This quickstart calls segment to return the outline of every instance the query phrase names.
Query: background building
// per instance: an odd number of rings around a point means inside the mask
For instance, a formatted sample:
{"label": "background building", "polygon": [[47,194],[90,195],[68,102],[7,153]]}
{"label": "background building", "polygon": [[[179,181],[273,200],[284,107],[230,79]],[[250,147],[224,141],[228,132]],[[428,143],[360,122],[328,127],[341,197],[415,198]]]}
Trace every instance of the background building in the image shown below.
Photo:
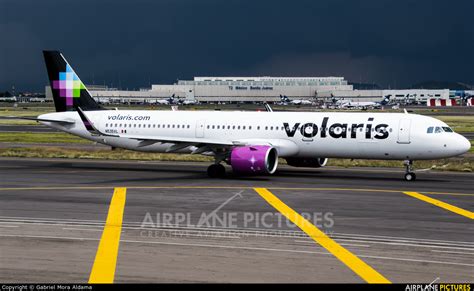
{"label": "background building", "polygon": [[[360,101],[378,101],[389,94],[394,102],[425,102],[429,99],[450,99],[450,89],[416,89],[386,90],[378,89],[356,90],[342,77],[196,77],[192,80],[179,80],[174,84],[169,85],[163,84],[156,84],[148,88],[132,91],[93,85],[87,85],[90,92],[99,102],[106,103],[155,103],[160,100],[167,99],[174,94],[176,98],[202,102],[279,102],[281,94],[291,99],[330,102],[334,99],[349,99],[355,102]],[[49,86],[46,86],[46,100],[52,100],[52,94]]]}

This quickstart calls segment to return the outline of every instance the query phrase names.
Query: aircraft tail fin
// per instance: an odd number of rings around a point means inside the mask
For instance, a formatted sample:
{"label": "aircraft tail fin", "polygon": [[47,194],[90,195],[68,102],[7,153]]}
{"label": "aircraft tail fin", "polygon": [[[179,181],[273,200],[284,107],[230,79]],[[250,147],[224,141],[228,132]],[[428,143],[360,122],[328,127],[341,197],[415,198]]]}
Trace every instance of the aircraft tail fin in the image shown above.
{"label": "aircraft tail fin", "polygon": [[382,101],[379,103],[382,105],[386,105],[390,103],[390,101],[391,95],[386,95]]}
{"label": "aircraft tail fin", "polygon": [[59,51],[43,51],[44,58],[48,73],[55,106],[57,112],[72,111],[78,107],[80,107],[84,110],[100,110],[105,109],[94,100],[85,86],[64,57]]}

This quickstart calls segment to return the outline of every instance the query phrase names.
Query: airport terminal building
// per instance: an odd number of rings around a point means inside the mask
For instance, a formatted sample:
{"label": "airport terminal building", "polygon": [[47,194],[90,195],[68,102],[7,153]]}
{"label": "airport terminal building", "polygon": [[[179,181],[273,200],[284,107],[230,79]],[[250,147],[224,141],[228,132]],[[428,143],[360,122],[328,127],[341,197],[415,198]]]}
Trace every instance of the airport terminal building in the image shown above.
{"label": "airport terminal building", "polygon": [[[191,81],[179,81],[173,86],[186,94],[186,98],[194,98],[201,102],[231,102],[235,101],[252,102],[275,102],[280,101],[279,95],[285,95],[290,98],[305,99],[312,99],[317,97],[316,92],[321,91],[346,90],[352,90],[352,86],[342,77],[303,77],[299,78],[295,77],[196,77]],[[167,88],[162,85],[152,85],[152,91],[161,91]]]}
{"label": "airport terminal building", "polygon": [[[426,89],[402,90],[356,90],[342,77],[194,77],[194,80],[179,80],[173,84],[155,84],[149,88],[132,91],[115,89],[104,86],[87,85],[92,95],[99,101],[106,103],[154,103],[158,100],[168,98],[173,95],[177,98],[202,102],[280,102],[280,95],[286,95],[291,99],[303,99],[324,102],[330,101],[332,97],[350,99],[354,101],[374,101],[379,100],[384,96],[390,95],[395,99],[401,100],[406,99],[408,94],[409,98],[423,99],[434,98],[449,99],[449,90],[430,90]],[[52,100],[52,94],[48,85],[46,89],[46,98]]]}
{"label": "airport terminal building", "polygon": [[[341,91],[350,91],[354,88],[342,77],[226,77],[194,77],[194,80],[179,80],[174,84],[169,85],[161,84],[154,84],[148,89],[143,89],[136,91],[129,91],[119,90],[102,86],[87,86],[94,97],[104,100],[109,98],[111,102],[116,99],[135,101],[140,99],[153,102],[154,99],[160,99],[167,98],[173,95],[180,98],[190,100],[195,100],[201,102],[276,102],[280,101],[280,95],[285,95],[290,98],[307,99],[311,100],[317,97],[317,92]],[[49,85],[46,89],[46,95],[48,99],[52,97]]]}

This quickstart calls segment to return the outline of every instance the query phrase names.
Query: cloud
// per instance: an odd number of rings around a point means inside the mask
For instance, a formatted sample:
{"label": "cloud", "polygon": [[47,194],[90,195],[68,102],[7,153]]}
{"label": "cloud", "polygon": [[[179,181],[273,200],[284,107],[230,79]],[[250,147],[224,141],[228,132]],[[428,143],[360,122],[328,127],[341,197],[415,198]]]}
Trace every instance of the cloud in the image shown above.
{"label": "cloud", "polygon": [[41,49],[60,49],[86,81],[118,85],[119,80],[124,87],[134,88],[148,85],[150,79],[152,83],[167,83],[200,75],[274,74],[285,75],[343,75],[349,79],[386,84],[408,85],[422,80],[433,79],[474,83],[474,30],[470,14],[474,7],[472,0],[449,2],[438,0],[404,1],[388,0],[369,0],[359,1],[325,0],[318,1],[304,0],[261,0],[257,1],[245,0],[133,0],[42,0],[2,0],[0,16],[0,33],[9,44],[1,46],[0,86],[14,81],[18,88],[41,90],[46,81],[41,55]]}
{"label": "cloud", "polygon": [[454,78],[454,80],[461,80],[464,75],[460,74],[455,71],[456,64],[444,64],[443,67],[454,71],[448,72],[439,70],[439,64],[433,63],[428,60],[423,59],[413,60],[409,62],[405,62],[402,57],[380,56],[355,56],[347,52],[333,52],[329,53],[295,54],[284,54],[273,56],[266,60],[242,71],[241,73],[257,75],[274,76],[338,76],[343,77],[352,82],[373,83],[392,88],[407,86],[419,81],[426,80],[440,80],[444,78]]}

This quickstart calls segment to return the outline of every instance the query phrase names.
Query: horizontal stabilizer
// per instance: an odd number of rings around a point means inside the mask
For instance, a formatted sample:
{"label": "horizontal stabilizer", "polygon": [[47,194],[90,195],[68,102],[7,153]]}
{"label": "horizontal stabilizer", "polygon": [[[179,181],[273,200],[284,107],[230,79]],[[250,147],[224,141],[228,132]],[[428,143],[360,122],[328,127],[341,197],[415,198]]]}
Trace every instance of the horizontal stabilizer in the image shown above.
{"label": "horizontal stabilizer", "polygon": [[69,124],[73,124],[76,122],[73,120],[60,120],[50,119],[31,117],[22,117],[8,116],[1,119],[15,119],[26,120],[30,120],[40,122],[51,122]]}

